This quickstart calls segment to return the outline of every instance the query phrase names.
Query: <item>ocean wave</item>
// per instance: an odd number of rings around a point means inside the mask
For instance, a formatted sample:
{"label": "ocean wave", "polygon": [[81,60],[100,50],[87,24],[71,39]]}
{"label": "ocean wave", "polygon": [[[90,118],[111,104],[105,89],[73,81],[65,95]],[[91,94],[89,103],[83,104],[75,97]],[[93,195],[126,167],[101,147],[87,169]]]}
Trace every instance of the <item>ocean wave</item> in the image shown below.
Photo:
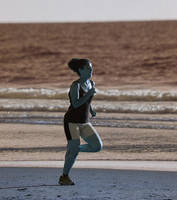
{"label": "ocean wave", "polygon": [[[145,89],[129,90],[109,89],[96,89],[96,94],[94,98],[96,100],[118,101],[176,101],[177,99],[177,91],[175,90],[162,90],[164,91],[158,90]],[[55,89],[49,89],[43,88],[39,89],[33,88],[1,88],[0,91],[0,98],[3,98],[18,99],[16,98],[25,99],[68,99],[68,92],[69,90],[65,88]]]}
{"label": "ocean wave", "polygon": [[[114,101],[106,101],[94,100],[92,104],[93,108],[98,112],[122,113],[150,113],[155,114],[162,113],[169,113],[176,114],[177,112],[177,102],[134,102],[126,101],[128,102]],[[67,100],[45,99],[0,99],[0,111],[43,111],[48,112],[46,111],[53,112],[66,112],[66,109],[67,111],[69,105],[69,101]]]}
{"label": "ocean wave", "polygon": [[105,90],[97,90],[96,100],[102,100],[121,101],[173,101],[177,100],[177,91],[173,90],[169,91],[170,90],[165,91],[155,90],[146,89],[128,90],[109,89]]}

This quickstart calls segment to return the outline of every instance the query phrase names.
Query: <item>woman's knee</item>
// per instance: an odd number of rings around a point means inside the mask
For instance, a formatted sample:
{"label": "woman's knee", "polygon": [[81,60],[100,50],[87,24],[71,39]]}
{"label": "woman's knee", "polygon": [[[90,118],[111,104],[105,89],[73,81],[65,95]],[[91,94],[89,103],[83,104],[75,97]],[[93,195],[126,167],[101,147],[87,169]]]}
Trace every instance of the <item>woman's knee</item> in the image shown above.
{"label": "woman's knee", "polygon": [[100,137],[98,137],[100,136],[96,134],[95,137],[96,138],[94,144],[96,153],[97,152],[98,152],[102,150],[103,148],[103,143]]}
{"label": "woman's knee", "polygon": [[102,150],[103,148],[103,144],[101,139],[98,135],[94,134],[86,138],[83,139],[92,147],[93,152],[98,152]]}
{"label": "woman's knee", "polygon": [[95,152],[98,152],[102,150],[103,149],[103,145],[102,141],[98,141],[100,142],[96,144],[95,147]]}
{"label": "woman's knee", "polygon": [[92,146],[93,152],[98,152],[102,150],[103,148],[103,144],[101,140],[94,142],[90,145]]}

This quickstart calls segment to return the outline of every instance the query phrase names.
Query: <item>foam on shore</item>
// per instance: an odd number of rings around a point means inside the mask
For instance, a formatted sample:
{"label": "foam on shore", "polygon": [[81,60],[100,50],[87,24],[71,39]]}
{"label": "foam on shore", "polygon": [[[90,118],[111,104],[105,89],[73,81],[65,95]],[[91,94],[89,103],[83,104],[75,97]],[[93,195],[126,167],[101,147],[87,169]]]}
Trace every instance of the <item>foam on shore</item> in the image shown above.
{"label": "foam on shore", "polygon": [[[109,89],[96,89],[97,95],[93,98],[96,100],[117,101],[176,101],[177,99],[177,91],[175,90],[161,90],[143,89],[129,90]],[[0,98],[5,98],[16,99],[16,98],[25,99],[68,99],[68,94],[67,94],[69,90],[67,88],[53,89],[42,88],[38,89],[32,88],[0,88]]]}

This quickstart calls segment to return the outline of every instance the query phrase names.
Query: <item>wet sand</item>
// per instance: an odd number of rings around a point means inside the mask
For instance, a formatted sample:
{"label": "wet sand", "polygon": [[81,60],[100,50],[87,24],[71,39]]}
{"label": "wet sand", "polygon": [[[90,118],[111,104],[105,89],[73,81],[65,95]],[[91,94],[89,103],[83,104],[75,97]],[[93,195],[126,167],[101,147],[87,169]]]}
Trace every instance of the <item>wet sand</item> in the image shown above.
{"label": "wet sand", "polygon": [[143,171],[116,170],[100,169],[73,169],[71,177],[75,181],[76,185],[72,186],[57,186],[58,178],[62,172],[61,169],[55,168],[0,168],[0,197],[4,200],[16,200],[29,199],[33,200],[38,199],[57,200],[55,199],[70,200],[115,200],[120,199],[129,200],[130,198],[133,200],[175,200],[177,197],[176,185],[177,179],[177,174],[173,172],[165,172]]}
{"label": "wet sand", "polygon": [[[0,124],[1,133],[0,138],[1,142],[0,147],[1,151],[0,156],[1,160],[0,165],[0,198],[3,200],[18,200],[29,199],[34,200],[39,199],[54,200],[58,199],[67,200],[115,200],[120,199],[129,200],[131,196],[131,200],[175,200],[177,197],[176,186],[177,178],[176,173],[177,169],[176,158],[176,142],[177,134],[175,130],[164,130],[125,128],[96,127],[104,143],[104,147],[102,152],[88,154],[80,153],[70,175],[76,184],[75,186],[64,187],[58,185],[58,179],[62,172],[63,161],[66,148],[66,141],[62,125],[46,125],[12,124]],[[120,114],[110,114],[103,113],[104,116],[120,117]],[[137,117],[136,113],[131,116],[129,113],[129,117]],[[139,116],[147,117],[147,115],[137,115]],[[121,114],[125,117],[127,114]]]}
{"label": "wet sand", "polygon": [[[177,130],[145,128],[127,128],[103,127],[95,126],[103,141],[104,147],[102,151],[97,153],[80,153],[77,160],[164,160],[173,161],[177,160]],[[5,160],[9,161],[18,160],[64,160],[64,157],[66,149],[66,140],[63,127],[62,125],[52,125],[18,124],[1,124],[0,125],[1,132],[0,137],[1,142],[0,147],[0,160]],[[114,114],[114,117],[127,116],[131,117],[131,114]],[[133,114],[132,117],[143,117],[141,116],[147,117],[147,115],[139,115]],[[120,123],[126,124],[130,121],[124,120],[125,121],[120,120]],[[136,123],[142,124],[142,121],[137,119]],[[172,124],[173,122],[161,122],[159,123]],[[111,113],[102,115],[106,116],[111,116]],[[158,124],[159,122],[152,122],[149,124]],[[84,143],[82,139],[80,143]],[[119,124],[119,121],[115,122]]]}

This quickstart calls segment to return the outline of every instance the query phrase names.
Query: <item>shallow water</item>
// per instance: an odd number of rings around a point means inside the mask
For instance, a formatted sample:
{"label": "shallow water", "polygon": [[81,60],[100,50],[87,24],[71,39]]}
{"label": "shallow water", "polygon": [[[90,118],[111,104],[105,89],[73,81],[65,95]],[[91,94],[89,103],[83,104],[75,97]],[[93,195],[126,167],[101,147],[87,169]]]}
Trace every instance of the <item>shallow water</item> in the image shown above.
{"label": "shallow water", "polygon": [[[177,99],[177,91],[175,90],[162,90],[142,89],[123,90],[117,89],[96,89],[96,94],[94,98],[96,100],[117,101],[176,101]],[[68,94],[67,94],[69,90],[66,88],[52,89],[42,88],[38,89],[34,88],[0,88],[0,97],[3,98],[8,98],[12,99],[19,98],[25,99],[29,98],[36,99],[68,99]]]}
{"label": "shallow water", "polygon": [[[99,116],[95,118],[91,118],[91,122],[94,126],[105,127],[127,128],[159,129],[173,130],[177,130],[177,116],[175,115],[160,115],[156,116],[152,115],[143,115],[145,116],[139,115],[137,116],[129,114],[127,115],[123,114],[125,115],[111,116]],[[4,113],[0,113],[0,123],[4,123],[25,124],[31,124],[50,125],[63,125],[63,118],[64,114],[62,113],[40,112],[2,112]]]}
{"label": "shallow water", "polygon": [[[98,100],[94,100],[92,104],[93,108],[98,112],[102,112],[121,113],[150,113],[152,114],[163,113],[169,114],[167,113],[176,114],[177,112],[177,102],[173,101],[159,101],[153,102],[147,101],[149,102],[141,101],[118,101]],[[67,100],[55,99],[0,99],[0,110],[3,111],[30,111],[61,112],[65,112],[69,106],[69,101]]]}

